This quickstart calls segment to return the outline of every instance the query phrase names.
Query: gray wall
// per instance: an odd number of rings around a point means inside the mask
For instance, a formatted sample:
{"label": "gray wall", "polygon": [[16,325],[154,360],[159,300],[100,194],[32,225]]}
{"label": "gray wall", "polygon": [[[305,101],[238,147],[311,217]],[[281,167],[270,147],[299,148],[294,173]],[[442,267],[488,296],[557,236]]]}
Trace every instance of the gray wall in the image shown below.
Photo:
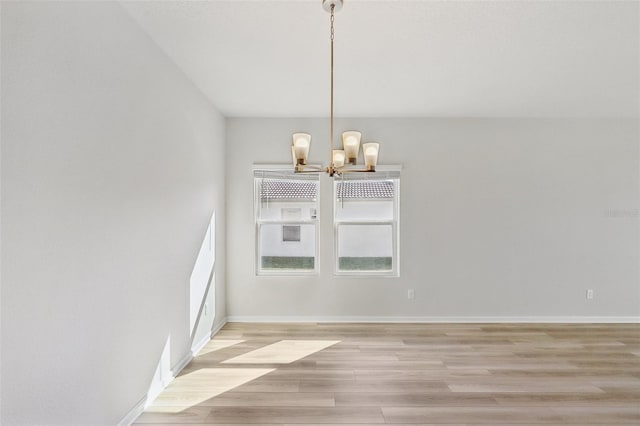
{"label": "gray wall", "polygon": [[[191,341],[189,326],[189,279],[213,209],[217,220],[216,281],[218,322],[225,317],[224,270],[224,156],[225,124],[224,119],[181,72],[115,2],[2,3],[2,386],[2,424],[115,424],[146,394],[168,337],[171,343],[170,361],[173,366],[190,353]],[[201,324],[212,324],[214,318],[204,318]]]}
{"label": "gray wall", "polygon": [[[253,264],[254,240],[251,167],[253,162],[280,163],[289,161],[290,134],[298,130],[313,133],[310,162],[326,162],[329,121],[325,119],[227,119],[227,228],[228,312],[231,320],[369,319],[388,320],[452,319],[613,320],[640,316],[640,294],[638,256],[638,142],[640,138],[637,119],[339,119],[336,132],[352,129],[362,130],[364,139],[381,142],[381,164],[402,164],[401,201],[400,278],[353,278],[332,276],[332,248],[331,199],[327,177],[323,181],[320,244],[320,276],[308,277],[255,277]],[[586,288],[595,290],[595,299],[586,301]],[[415,300],[407,300],[407,289],[415,289]]]}

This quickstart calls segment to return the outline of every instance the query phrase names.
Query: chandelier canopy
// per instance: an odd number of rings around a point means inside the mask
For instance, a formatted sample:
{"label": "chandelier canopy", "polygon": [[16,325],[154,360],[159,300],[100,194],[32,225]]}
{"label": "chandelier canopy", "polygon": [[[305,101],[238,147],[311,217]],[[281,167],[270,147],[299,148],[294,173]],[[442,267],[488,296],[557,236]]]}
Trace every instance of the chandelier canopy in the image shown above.
{"label": "chandelier canopy", "polygon": [[335,149],[334,138],[334,26],[335,12],[341,9],[343,5],[343,0],[323,0],[322,4],[324,9],[330,13],[330,40],[331,52],[330,57],[331,73],[330,96],[330,155],[328,167],[318,167],[306,165],[311,143],[311,134],[299,132],[292,135],[292,142],[291,151],[296,173],[309,173],[326,172],[331,176],[354,172],[374,172],[377,164],[379,151],[379,144],[374,142],[362,143],[362,149],[365,165],[364,169],[357,167],[362,135],[360,131],[345,131],[342,135],[342,149]]}

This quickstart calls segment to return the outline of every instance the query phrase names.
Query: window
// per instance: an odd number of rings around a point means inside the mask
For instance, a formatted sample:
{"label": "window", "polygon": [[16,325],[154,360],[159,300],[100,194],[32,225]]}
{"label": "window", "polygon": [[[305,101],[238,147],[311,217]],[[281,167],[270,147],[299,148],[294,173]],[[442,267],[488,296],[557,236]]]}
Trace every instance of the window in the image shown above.
{"label": "window", "polygon": [[375,175],[345,174],[343,178],[339,178],[334,181],[334,212],[336,273],[340,275],[372,275],[399,276],[398,214],[399,208],[399,172],[376,172]]}
{"label": "window", "polygon": [[318,270],[318,244],[319,176],[315,174],[304,175],[286,171],[268,170],[255,170],[254,175],[256,234],[256,271],[258,275],[315,274]]}

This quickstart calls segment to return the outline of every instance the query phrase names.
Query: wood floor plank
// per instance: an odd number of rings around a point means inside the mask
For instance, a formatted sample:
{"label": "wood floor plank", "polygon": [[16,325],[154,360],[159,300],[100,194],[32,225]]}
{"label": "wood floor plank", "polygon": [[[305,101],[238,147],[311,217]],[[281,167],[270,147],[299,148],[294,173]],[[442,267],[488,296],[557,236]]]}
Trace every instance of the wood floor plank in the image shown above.
{"label": "wood floor plank", "polygon": [[358,393],[354,392],[342,393],[335,393],[335,406],[372,407],[436,406],[441,406],[498,405],[496,399],[490,396],[480,395],[475,393],[463,394],[458,394],[438,392],[421,393],[417,390],[410,392],[407,391],[394,393],[390,392],[376,392]]}
{"label": "wood floor plank", "polygon": [[137,424],[156,423],[173,423],[180,424],[203,423],[207,422],[207,418],[212,408],[208,407],[196,406],[179,410],[175,410],[173,413],[145,411],[136,421]]}
{"label": "wood floor plank", "polygon": [[638,395],[623,392],[621,393],[606,392],[596,393],[580,393],[530,392],[525,393],[506,393],[484,394],[482,395],[492,396],[498,404],[504,405],[527,406],[577,406],[581,405],[600,406],[626,406],[633,407],[638,405]]}
{"label": "wood floor plank", "polygon": [[392,423],[446,423],[450,418],[467,424],[480,423],[500,424],[512,422],[520,422],[561,424],[565,419],[560,415],[542,407],[527,408],[517,407],[466,407],[457,406],[453,407],[383,407],[382,410],[386,420]]}
{"label": "wood floor plank", "polygon": [[288,364],[308,356],[340,342],[335,340],[282,340],[272,344],[238,356],[223,361],[223,363],[240,364]]}
{"label": "wood floor plank", "polygon": [[555,393],[565,392],[600,393],[604,392],[599,388],[588,384],[576,384],[572,383],[558,384],[551,386],[543,384],[533,384],[523,381],[522,383],[514,384],[476,384],[478,383],[459,385],[449,385],[450,391],[458,393],[501,393],[524,392],[537,392],[552,391]]}
{"label": "wood floor plank", "polygon": [[416,370],[355,370],[354,374],[357,379],[372,379],[395,380],[440,380],[451,377],[484,376],[488,376],[492,373],[485,369],[480,369],[470,368],[468,369],[460,369],[456,370],[440,369]]}
{"label": "wood floor plank", "polygon": [[247,401],[251,401],[252,407],[332,407],[336,406],[333,393],[288,393],[266,392],[228,392],[206,402],[206,406],[228,406],[243,407],[247,405]]}
{"label": "wood floor plank", "polygon": [[339,392],[344,393],[348,392],[358,394],[365,393],[386,392],[390,393],[395,392],[425,392],[450,393],[450,390],[444,381],[432,380],[412,381],[390,380],[380,380],[334,380],[330,381],[324,380],[302,380],[300,383],[300,392]]}
{"label": "wood floor plank", "polygon": [[[287,423],[283,426],[344,426],[344,424],[328,423],[323,423],[307,424],[309,423],[302,424],[298,423],[298,424]],[[413,426],[468,426],[467,424],[459,423],[453,424],[455,423],[448,423],[444,424],[440,423],[439,424],[431,423],[421,423],[419,424],[413,424]],[[407,424],[397,424],[385,423],[385,426],[403,426]],[[371,425],[365,424],[349,424],[349,426],[369,426]]]}
{"label": "wood floor plank", "polygon": [[282,423],[286,422],[301,423],[310,423],[325,422],[341,424],[359,423],[372,424],[386,423],[380,408],[340,407],[325,408],[291,407],[244,407],[240,410],[235,407],[213,407],[206,420],[213,424],[242,422],[251,423]]}
{"label": "wood floor plank", "polygon": [[431,369],[442,369],[445,367],[443,361],[439,360],[407,361],[364,361],[357,359],[353,360],[316,361],[316,369],[355,369],[374,370],[379,369],[383,370],[388,369],[391,367],[395,370],[407,370],[411,371]]}
{"label": "wood floor plank", "polygon": [[440,422],[444,423],[449,419],[455,418],[468,424],[481,423],[497,424],[526,422],[537,424],[553,424],[576,423],[586,425],[591,423],[620,424],[632,424],[637,425],[640,421],[640,409],[633,407],[596,407],[586,406],[572,407],[567,407],[431,407],[382,407],[383,413],[387,421],[401,423]]}
{"label": "wood floor plank", "polygon": [[282,392],[293,393],[300,392],[300,380],[273,380],[268,378],[268,375],[267,378],[262,377],[251,382],[241,385],[234,389],[234,392],[249,392],[247,393],[265,392],[284,393]]}

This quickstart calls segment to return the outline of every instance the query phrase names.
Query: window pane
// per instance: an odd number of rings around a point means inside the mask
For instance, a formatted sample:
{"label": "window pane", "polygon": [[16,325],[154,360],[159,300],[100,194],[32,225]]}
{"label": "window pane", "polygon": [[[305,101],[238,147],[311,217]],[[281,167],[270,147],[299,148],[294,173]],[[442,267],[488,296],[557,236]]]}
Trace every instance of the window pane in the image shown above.
{"label": "window pane", "polygon": [[314,270],[315,266],[316,246],[316,233],[315,224],[261,224],[259,231],[259,256],[260,268],[263,270]]}
{"label": "window pane", "polygon": [[257,212],[257,219],[262,220],[314,220],[317,214],[318,186],[318,181],[308,180],[264,178],[256,178]]}
{"label": "window pane", "polygon": [[390,180],[360,180],[356,181],[348,180],[335,182],[335,190],[336,202],[335,217],[337,221],[368,220],[393,220],[394,212],[394,198],[395,188],[394,181]]}
{"label": "window pane", "polygon": [[343,224],[338,226],[338,242],[337,246],[338,260],[338,269],[341,271],[392,271],[393,267],[393,226],[390,224]]}
{"label": "window pane", "polygon": [[394,203],[393,200],[337,200],[335,215],[337,221],[355,221],[378,220],[393,220]]}

